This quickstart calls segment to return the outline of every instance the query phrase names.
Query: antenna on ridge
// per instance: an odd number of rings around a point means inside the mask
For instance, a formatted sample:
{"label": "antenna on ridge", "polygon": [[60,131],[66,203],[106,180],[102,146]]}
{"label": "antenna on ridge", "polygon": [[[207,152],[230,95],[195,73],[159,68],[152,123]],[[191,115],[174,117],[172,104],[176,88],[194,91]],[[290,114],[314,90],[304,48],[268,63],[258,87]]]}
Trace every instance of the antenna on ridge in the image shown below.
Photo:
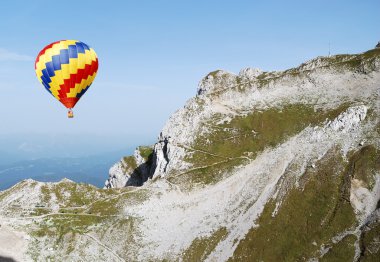
{"label": "antenna on ridge", "polygon": [[328,57],[332,56],[331,55],[330,50],[330,43],[329,41],[329,46]]}

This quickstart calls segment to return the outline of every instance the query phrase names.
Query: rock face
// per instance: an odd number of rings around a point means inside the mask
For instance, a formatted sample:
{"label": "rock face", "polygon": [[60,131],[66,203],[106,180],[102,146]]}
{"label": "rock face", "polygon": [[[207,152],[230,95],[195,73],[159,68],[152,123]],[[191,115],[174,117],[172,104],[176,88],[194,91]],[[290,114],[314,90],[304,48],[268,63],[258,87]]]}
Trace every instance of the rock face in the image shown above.
{"label": "rock face", "polygon": [[44,183],[28,180],[0,193],[0,223],[15,231],[15,235],[28,237],[21,246],[27,249],[20,258],[38,261],[59,260],[81,261],[84,256],[91,261],[317,261],[377,261],[380,254],[380,101],[380,49],[373,49],[361,54],[318,57],[295,68],[280,72],[263,72],[257,69],[244,69],[237,75],[221,70],[212,72],[201,80],[196,95],[170,117],[153,147],[138,147],[132,156],[125,157],[112,167],[104,190],[66,180],[56,183]]}
{"label": "rock face", "polygon": [[119,162],[115,164],[110,168],[109,173],[109,177],[105,183],[105,188],[120,188],[128,186],[141,186],[147,179],[152,177],[155,167],[152,168],[152,164],[153,150],[151,147],[138,147],[134,152],[134,156],[125,157]]}
{"label": "rock face", "polygon": [[[240,71],[239,76],[222,70],[218,70],[210,73],[200,81],[196,97],[189,100],[184,107],[173,114],[162,130],[154,147],[153,159],[149,177],[166,176],[171,173],[181,173],[192,167],[193,163],[187,161],[188,157],[199,149],[193,147],[197,139],[201,139],[214,131],[213,127],[255,110],[260,111],[270,108],[280,108],[288,104],[298,104],[311,105],[316,110],[322,109],[327,110],[345,103],[354,103],[354,101],[373,101],[378,95],[378,75],[374,75],[374,78],[365,80],[368,74],[379,67],[378,51],[370,51],[365,54],[357,55],[339,55],[331,57],[319,57],[303,64],[297,68],[288,70],[284,72],[265,72],[255,68],[247,68]],[[110,176],[116,176],[115,188],[126,184],[123,182],[116,182],[118,178],[118,171],[111,169]],[[357,83],[367,83],[372,87],[363,89],[359,87]],[[130,172],[124,168],[124,176],[128,177]],[[365,58],[368,54],[373,55]],[[120,177],[121,181],[126,178]]]}

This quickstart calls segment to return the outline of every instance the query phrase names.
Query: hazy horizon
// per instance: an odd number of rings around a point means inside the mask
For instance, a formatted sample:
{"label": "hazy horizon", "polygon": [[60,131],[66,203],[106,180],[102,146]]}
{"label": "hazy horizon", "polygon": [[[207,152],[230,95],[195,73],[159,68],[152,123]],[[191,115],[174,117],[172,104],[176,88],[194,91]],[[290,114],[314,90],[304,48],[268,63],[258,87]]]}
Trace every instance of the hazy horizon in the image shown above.
{"label": "hazy horizon", "polygon": [[147,140],[142,136],[138,136],[126,138],[122,135],[105,136],[107,135],[81,134],[74,135],[66,134],[53,135],[39,134],[9,134],[0,136],[0,191],[10,187],[22,180],[29,178],[43,182],[57,182],[64,178],[68,178],[74,181],[88,183],[102,188],[107,177],[110,167],[124,156],[132,154],[135,148],[139,145],[152,145],[155,139]]}

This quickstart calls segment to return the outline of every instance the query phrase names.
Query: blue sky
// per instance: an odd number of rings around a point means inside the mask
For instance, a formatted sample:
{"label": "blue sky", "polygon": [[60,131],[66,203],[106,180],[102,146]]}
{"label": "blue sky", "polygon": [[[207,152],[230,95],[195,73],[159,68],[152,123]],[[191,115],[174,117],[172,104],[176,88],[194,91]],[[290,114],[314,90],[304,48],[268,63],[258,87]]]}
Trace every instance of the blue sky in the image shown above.
{"label": "blue sky", "polygon": [[[45,134],[51,136],[70,135],[79,142],[84,135],[94,138],[94,143],[98,142],[100,137],[115,138],[126,146],[153,143],[168,117],[195,93],[199,80],[210,71],[223,69],[237,73],[244,67],[258,67],[264,70],[281,70],[298,65],[304,61],[319,55],[327,55],[330,41],[332,53],[356,53],[371,49],[380,39],[380,1],[214,1],[165,1],[161,0],[149,1],[19,1],[1,1],[0,18],[0,111],[2,115],[0,135],[17,134],[24,136],[31,134]],[[75,119],[66,119],[66,109],[47,92],[35,77],[34,58],[45,45],[61,39],[74,39],[82,41],[94,48],[100,58],[98,75],[90,89],[82,98],[75,108]]]}

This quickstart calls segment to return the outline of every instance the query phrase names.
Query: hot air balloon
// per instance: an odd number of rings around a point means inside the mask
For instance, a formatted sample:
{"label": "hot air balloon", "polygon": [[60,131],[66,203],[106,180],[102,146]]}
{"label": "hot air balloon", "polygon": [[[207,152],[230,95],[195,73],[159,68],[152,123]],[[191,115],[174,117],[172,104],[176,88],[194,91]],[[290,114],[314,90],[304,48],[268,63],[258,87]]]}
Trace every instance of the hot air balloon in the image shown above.
{"label": "hot air balloon", "polygon": [[50,93],[68,109],[68,117],[72,119],[73,115],[72,110],[81,97],[90,87],[96,75],[98,68],[98,59],[94,50],[84,43],[76,40],[62,40],[50,44],[40,51],[35,62],[35,71],[38,79],[46,89]]}

